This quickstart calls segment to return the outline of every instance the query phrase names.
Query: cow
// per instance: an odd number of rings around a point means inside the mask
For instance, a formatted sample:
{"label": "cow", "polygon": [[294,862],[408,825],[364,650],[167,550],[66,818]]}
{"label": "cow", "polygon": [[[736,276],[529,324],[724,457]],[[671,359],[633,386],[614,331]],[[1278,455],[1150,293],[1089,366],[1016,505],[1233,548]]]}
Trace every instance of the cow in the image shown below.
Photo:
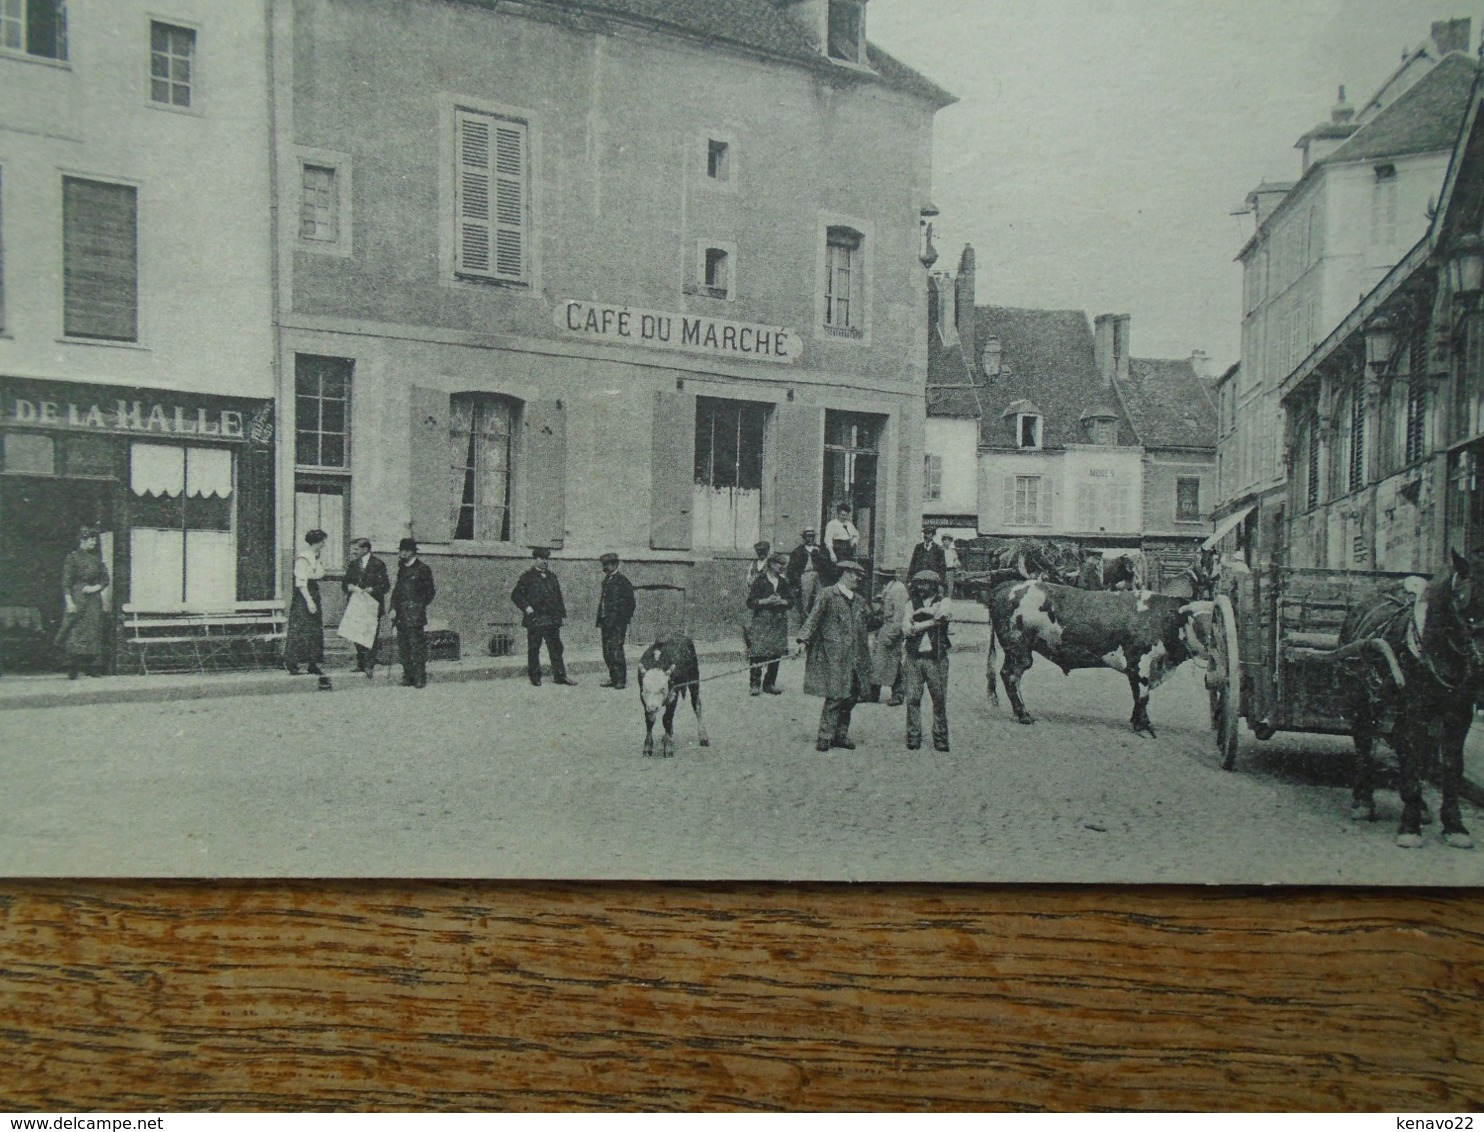
{"label": "cow", "polygon": [[646,726],[643,754],[648,757],[654,755],[653,728],[656,718],[663,708],[662,757],[672,757],[674,753],[673,721],[680,696],[689,694],[698,723],[699,746],[710,746],[704,722],[699,683],[699,663],[694,641],[688,637],[672,637],[657,641],[644,652],[638,664],[638,682]]}
{"label": "cow", "polygon": [[1188,658],[1208,655],[1206,641],[1212,605],[1144,591],[1090,591],[1038,581],[1004,583],[991,593],[988,603],[992,629],[987,675],[988,698],[997,703],[993,677],[997,641],[1006,654],[1000,675],[1018,722],[1031,725],[1035,719],[1027,712],[1019,688],[1021,676],[1031,668],[1035,651],[1068,673],[1076,669],[1107,667],[1126,673],[1135,704],[1130,723],[1134,731],[1155,734],[1147,713],[1148,693]]}

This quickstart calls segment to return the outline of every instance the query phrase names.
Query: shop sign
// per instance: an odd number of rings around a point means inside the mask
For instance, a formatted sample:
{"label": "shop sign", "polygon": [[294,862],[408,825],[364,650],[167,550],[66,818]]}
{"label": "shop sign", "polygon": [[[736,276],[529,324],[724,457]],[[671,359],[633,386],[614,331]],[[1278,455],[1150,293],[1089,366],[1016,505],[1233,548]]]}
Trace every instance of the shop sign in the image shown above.
{"label": "shop sign", "polygon": [[723,358],[791,364],[802,354],[802,340],[796,331],[782,327],[737,322],[702,316],[572,300],[557,306],[553,314],[557,326],[571,334],[606,342],[651,348],[677,350]]}
{"label": "shop sign", "polygon": [[0,424],[9,427],[68,430],[258,441],[265,430],[271,440],[271,402],[262,402],[255,411],[243,402],[231,402],[239,407],[227,407],[223,398],[190,398],[151,391],[65,385],[29,385],[0,388]]}

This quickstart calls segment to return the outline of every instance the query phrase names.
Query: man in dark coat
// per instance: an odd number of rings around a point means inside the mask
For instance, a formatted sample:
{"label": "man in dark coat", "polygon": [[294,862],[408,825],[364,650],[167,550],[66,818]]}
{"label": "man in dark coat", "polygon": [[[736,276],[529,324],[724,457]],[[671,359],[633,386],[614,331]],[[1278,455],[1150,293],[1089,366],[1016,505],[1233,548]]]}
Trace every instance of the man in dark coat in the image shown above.
{"label": "man in dark coat", "polygon": [[566,674],[560,628],[565,621],[566,611],[559,581],[549,568],[550,550],[543,547],[533,549],[534,566],[520,576],[511,594],[511,601],[522,613],[522,624],[527,630],[528,675],[532,686],[540,686],[542,679],[540,652],[542,642],[546,644],[554,683],[561,685],[576,685]]}
{"label": "man in dark coat", "polygon": [[866,599],[855,590],[864,569],[853,558],[839,562],[840,580],[821,592],[815,607],[798,633],[798,640],[808,648],[803,692],[824,697],[817,735],[816,749],[822,752],[835,748],[855,749],[848,735],[852,709],[868,690],[871,681]]}
{"label": "man in dark coat", "polygon": [[801,621],[808,616],[817,597],[822,575],[827,568],[820,563],[828,561],[823,549],[817,542],[817,533],[814,527],[805,527],[801,533],[801,542],[789,555],[785,576],[798,607]]}
{"label": "man in dark coat", "polygon": [[426,642],[427,608],[435,598],[436,590],[431,568],[418,558],[418,545],[413,538],[403,538],[399,544],[399,568],[396,581],[391,591],[390,616],[396,627],[399,657],[403,670],[402,686],[426,687],[427,646]]}
{"label": "man in dark coat", "polygon": [[[370,539],[358,538],[350,544],[354,555],[347,565],[341,588],[347,596],[356,592],[363,592],[373,599],[377,605],[378,635],[386,597],[391,589],[390,575],[384,561],[373,554]],[[356,670],[373,679],[377,656],[377,646],[374,640],[370,648],[355,644],[357,658]]]}
{"label": "man in dark coat", "polygon": [[948,623],[951,617],[950,602],[941,596],[943,581],[934,570],[925,569],[911,578],[909,603],[902,615],[900,630],[905,640],[904,658],[907,713],[905,743],[909,750],[920,749],[922,742],[921,705],[924,689],[928,691],[933,708],[932,739],[935,751],[949,752],[949,739],[946,709],[949,657]]}
{"label": "man in dark coat", "polygon": [[596,625],[600,630],[603,656],[609,672],[609,679],[599,686],[623,689],[626,685],[626,659],[624,651],[627,629],[635,611],[635,599],[633,586],[619,568],[620,560],[616,553],[609,552],[601,555],[599,560],[604,572],[597,613]]}
{"label": "man in dark coat", "polygon": [[947,566],[945,550],[935,539],[936,530],[931,526],[925,524],[922,531],[923,541],[914,547],[906,576],[910,579],[925,569],[935,571],[941,580],[946,582]]}

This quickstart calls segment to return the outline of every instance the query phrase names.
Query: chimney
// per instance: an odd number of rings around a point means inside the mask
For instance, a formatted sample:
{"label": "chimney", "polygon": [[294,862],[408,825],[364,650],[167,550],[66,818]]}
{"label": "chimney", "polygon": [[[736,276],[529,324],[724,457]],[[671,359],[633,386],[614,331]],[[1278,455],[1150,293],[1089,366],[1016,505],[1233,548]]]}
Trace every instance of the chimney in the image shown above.
{"label": "chimney", "polygon": [[975,254],[971,245],[966,245],[961,255],[955,286],[955,320],[959,339],[966,357],[972,367],[977,356],[976,343],[976,307]]}
{"label": "chimney", "polygon": [[1338,99],[1331,109],[1330,120],[1319,124],[1304,135],[1294,145],[1302,150],[1302,169],[1305,173],[1310,166],[1326,157],[1338,148],[1359,128],[1355,120],[1355,110],[1346,98],[1344,85],[1338,87]]}
{"label": "chimney", "polygon": [[1111,387],[1114,379],[1127,381],[1129,369],[1129,337],[1131,316],[1126,314],[1103,314],[1095,318],[1094,344],[1095,361],[1099,375],[1105,387]]}
{"label": "chimney", "polygon": [[992,382],[1000,373],[1002,368],[1002,341],[998,335],[990,334],[986,338],[982,346],[978,361],[982,372],[987,380]]}
{"label": "chimney", "polygon": [[1246,196],[1246,211],[1254,216],[1255,227],[1261,228],[1265,221],[1276,209],[1294,186],[1292,182],[1264,182]]}
{"label": "chimney", "polygon": [[930,284],[934,297],[933,310],[935,327],[940,341],[947,345],[953,345],[957,340],[954,306],[954,279],[946,273],[935,273],[930,276]]}
{"label": "chimney", "polygon": [[1431,38],[1441,56],[1454,52],[1468,53],[1471,39],[1471,18],[1455,18],[1444,21],[1434,21],[1431,26]]}
{"label": "chimney", "polygon": [[1194,373],[1197,378],[1206,378],[1209,374],[1209,355],[1203,350],[1197,349],[1190,354],[1189,362]]}

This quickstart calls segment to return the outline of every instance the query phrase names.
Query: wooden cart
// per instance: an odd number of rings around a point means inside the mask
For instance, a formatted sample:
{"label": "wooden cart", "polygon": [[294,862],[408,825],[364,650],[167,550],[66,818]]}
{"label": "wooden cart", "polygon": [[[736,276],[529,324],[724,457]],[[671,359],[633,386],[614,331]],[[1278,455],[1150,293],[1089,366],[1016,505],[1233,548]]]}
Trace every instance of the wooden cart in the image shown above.
{"label": "wooden cart", "polygon": [[[1404,595],[1403,581],[1415,574],[1274,567],[1233,578],[1213,602],[1210,665],[1206,675],[1213,729],[1224,769],[1233,769],[1243,718],[1260,741],[1282,731],[1349,735],[1351,727],[1345,711],[1347,693],[1335,660],[1341,624],[1352,607],[1383,592]],[[1379,679],[1401,679],[1396,659],[1382,641],[1364,645],[1375,653],[1371,665]]]}

